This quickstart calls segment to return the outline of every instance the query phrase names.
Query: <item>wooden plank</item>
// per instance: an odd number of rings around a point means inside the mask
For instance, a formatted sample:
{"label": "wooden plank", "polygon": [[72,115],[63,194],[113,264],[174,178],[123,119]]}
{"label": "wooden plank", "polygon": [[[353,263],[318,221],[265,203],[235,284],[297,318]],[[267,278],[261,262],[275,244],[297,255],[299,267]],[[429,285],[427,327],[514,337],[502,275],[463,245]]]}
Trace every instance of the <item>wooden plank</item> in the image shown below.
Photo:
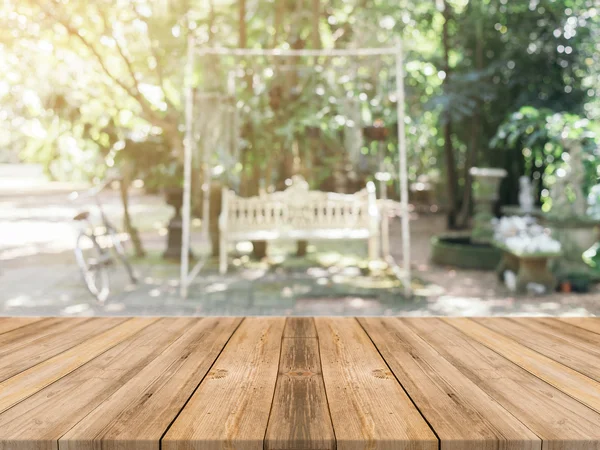
{"label": "wooden plank", "polygon": [[322,369],[338,450],[357,449],[379,450],[384,449],[438,449],[438,440],[395,378],[371,341],[355,319],[349,318],[315,318],[320,348]]}
{"label": "wooden plank", "polygon": [[457,318],[450,321],[453,326],[457,327],[460,331],[481,343],[523,368],[529,372],[598,412],[600,412],[600,383],[584,375],[513,340],[491,330],[469,319]]}
{"label": "wooden plank", "polygon": [[[82,343],[64,352],[46,360],[0,383],[0,391],[2,395],[0,399],[0,413],[33,394],[63,377],[129,337],[135,334],[157,320],[152,318],[133,318]],[[70,319],[62,319],[68,321]]]}
{"label": "wooden plank", "polygon": [[329,450],[335,448],[335,438],[332,427],[321,369],[318,342],[313,318],[287,318],[279,366],[279,372],[265,440],[265,450]]}
{"label": "wooden plank", "polygon": [[54,317],[40,320],[22,327],[17,327],[9,332],[4,333],[0,335],[0,349],[15,349],[26,345],[30,342],[43,336],[54,332],[66,329],[73,324],[81,323],[90,319],[86,318],[68,318]]}
{"label": "wooden plank", "polygon": [[394,318],[363,318],[359,321],[376,346],[394,374],[436,433],[441,442],[441,449],[449,450],[512,449],[510,450],[541,449],[541,440],[536,435],[445,359],[412,330]]}
{"label": "wooden plank", "polygon": [[284,333],[284,338],[316,338],[317,336],[313,318],[297,317],[291,317],[287,318]]}
{"label": "wooden plank", "polygon": [[[572,339],[567,340],[568,334],[561,336],[558,329],[550,328],[554,321],[542,322],[535,320],[491,318],[479,318],[476,322],[525,346],[596,381],[600,381],[600,335],[598,335],[598,343],[594,345]],[[570,327],[564,323],[563,328]]]}
{"label": "wooden plank", "polygon": [[0,334],[6,333],[15,329],[20,328],[24,326],[30,325],[43,319],[39,317],[2,317],[0,320]]}
{"label": "wooden plank", "polygon": [[[0,450],[58,450],[58,440],[73,427],[147,366],[160,355],[192,325],[195,319],[191,318],[179,318],[155,319],[146,318],[133,322],[129,321],[117,328],[127,325],[138,328],[142,324],[146,325],[138,332],[129,334],[128,339],[121,339],[119,343],[82,366],[4,412],[0,416]],[[151,413],[146,419],[152,423],[153,417]]]}
{"label": "wooden plank", "polygon": [[22,342],[15,342],[0,348],[0,381],[5,380],[76,345],[89,338],[112,328],[128,319],[125,318],[69,319],[62,319],[64,326],[60,327],[52,327],[44,333]]}
{"label": "wooden plank", "polygon": [[542,439],[544,450],[587,450],[600,448],[600,415],[588,407],[547,383],[480,343],[459,331],[458,324],[452,327],[453,320],[429,319],[400,319],[401,323],[413,330],[442,356],[480,388],[493,398],[533,432]]}
{"label": "wooden plank", "polygon": [[163,439],[161,446],[162,450],[181,450],[196,449],[200,450],[229,449],[243,450],[250,449],[262,450],[266,430],[278,372],[278,365],[285,319],[261,317],[245,319],[230,340],[210,371]]}
{"label": "wooden plank", "polygon": [[155,359],[127,382],[109,398],[61,438],[59,442],[59,450],[93,450],[98,447],[107,450],[146,450],[159,449],[160,439],[204,377],[230,337],[241,322],[240,318],[207,318],[195,320],[184,333]]}
{"label": "wooden plank", "polygon": [[600,335],[600,318],[595,317],[593,318],[586,317],[584,318],[567,317],[563,318],[556,318],[563,322],[595,333]]}
{"label": "wooden plank", "polygon": [[596,354],[600,352],[600,335],[594,332],[555,318],[540,318],[536,317],[528,321],[523,318],[515,318],[514,320],[520,323],[526,323],[533,327],[545,331],[563,339],[578,347]]}

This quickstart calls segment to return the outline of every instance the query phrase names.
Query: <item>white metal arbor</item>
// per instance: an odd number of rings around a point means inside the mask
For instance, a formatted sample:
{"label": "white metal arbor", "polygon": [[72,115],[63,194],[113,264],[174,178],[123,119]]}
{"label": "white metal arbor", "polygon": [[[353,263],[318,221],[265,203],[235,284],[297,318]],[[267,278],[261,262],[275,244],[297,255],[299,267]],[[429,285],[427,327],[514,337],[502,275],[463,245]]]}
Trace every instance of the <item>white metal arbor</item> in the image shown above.
{"label": "white metal arbor", "polygon": [[[281,49],[212,48],[197,47],[194,37],[189,38],[184,86],[185,96],[184,176],[182,220],[183,229],[180,275],[180,292],[182,297],[186,297],[190,284],[202,268],[203,262],[198,262],[190,271],[189,262],[191,214],[192,161],[194,152],[193,124],[194,118],[194,90],[192,84],[194,61],[196,55],[295,57],[350,57],[391,55],[395,57],[397,121],[399,162],[398,172],[400,189],[403,257],[402,265],[405,287],[410,293],[411,267],[410,238],[407,158],[405,128],[405,105],[403,52],[401,39],[397,39],[395,47],[347,49],[307,49],[303,50]],[[203,233],[208,233],[208,207],[205,201],[202,221]],[[206,200],[209,187],[206,181],[203,189]]]}

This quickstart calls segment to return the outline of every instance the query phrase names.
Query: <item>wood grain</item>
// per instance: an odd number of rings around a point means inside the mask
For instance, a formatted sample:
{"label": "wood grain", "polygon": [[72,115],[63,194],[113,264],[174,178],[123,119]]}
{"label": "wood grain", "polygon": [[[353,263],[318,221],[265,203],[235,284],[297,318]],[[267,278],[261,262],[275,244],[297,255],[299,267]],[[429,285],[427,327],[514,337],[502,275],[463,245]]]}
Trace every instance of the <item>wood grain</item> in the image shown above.
{"label": "wood grain", "polygon": [[329,450],[335,448],[335,442],[321,370],[318,342],[313,318],[293,318],[286,321],[279,366],[279,372],[265,440],[265,450]]}
{"label": "wood grain", "polygon": [[63,377],[134,334],[157,320],[148,318],[133,318],[84,342],[38,364],[0,383],[0,391],[2,395],[0,399],[0,412],[5,411],[12,406]]}
{"label": "wood grain", "polygon": [[557,320],[553,318],[543,318],[537,317],[530,320],[524,320],[524,318],[515,318],[514,321],[533,327],[539,330],[543,330],[565,340],[583,350],[588,351],[594,354],[600,354],[600,335],[594,332],[577,326],[561,320]]}
{"label": "wood grain", "polygon": [[432,427],[440,440],[442,449],[447,450],[520,449],[541,449],[541,440],[532,432],[438,353],[413,331],[396,319],[386,318],[363,318],[359,321],[378,349],[396,377]]}
{"label": "wood grain", "polygon": [[13,330],[42,320],[42,318],[38,317],[0,317],[0,334],[2,334]]}
{"label": "wood grain", "polygon": [[435,449],[446,450],[600,450],[600,411],[595,410],[600,394],[600,333],[595,331],[600,319],[504,318],[453,319],[343,318],[177,318],[51,318],[27,320],[0,318],[0,373],[7,378],[0,382],[0,450],[276,450]]}
{"label": "wood grain", "polygon": [[455,318],[451,322],[453,326],[459,328],[462,332],[518,365],[534,375],[600,413],[600,384],[596,381],[523,345],[516,341],[483,326],[470,319]]}
{"label": "wood grain", "polygon": [[455,326],[453,321],[446,322],[440,319],[399,319],[402,323],[413,330],[426,341],[443,357],[543,440],[543,449],[562,450],[585,450],[596,449],[600,441],[600,415],[588,407],[528,372],[524,369],[461,332],[459,326]]}
{"label": "wood grain", "polygon": [[36,336],[31,336],[23,342],[15,342],[0,347],[0,358],[2,362],[0,369],[0,382],[11,377],[76,345],[89,338],[112,328],[124,322],[127,318],[107,318],[85,319],[74,318],[69,320],[63,320],[64,326],[53,326]]}
{"label": "wood grain", "polygon": [[241,322],[240,318],[207,318],[196,320],[168,347],[155,359],[147,365],[97,408],[61,438],[59,444],[60,450],[93,450],[98,447],[107,450],[144,450],[159,449],[160,439],[202,380],[230,337]]}
{"label": "wood grain", "polygon": [[372,450],[389,449],[438,449],[438,440],[394,377],[369,338],[355,319],[343,318],[315,318],[320,347],[322,369],[338,450],[368,449]]}
{"label": "wood grain", "polygon": [[[525,346],[596,381],[600,381],[600,334],[597,345],[591,345],[583,341],[568,338],[568,334],[561,335],[558,330],[551,327],[556,323],[561,323],[552,320],[548,323],[536,320],[508,319],[492,318],[494,319],[480,318],[476,322]],[[570,327],[565,324],[562,328]]]}
{"label": "wood grain", "polygon": [[316,328],[314,324],[314,320],[312,318],[296,317],[287,318],[284,333],[284,338],[317,338]]}
{"label": "wood grain", "polygon": [[79,323],[89,320],[88,318],[73,318],[73,320],[65,321],[64,318],[55,317],[43,319],[21,327],[20,326],[0,335],[0,349],[15,349],[26,345],[31,341],[53,332],[64,330]]}
{"label": "wood grain", "polygon": [[152,319],[147,318],[127,321],[121,327],[129,325],[132,330],[139,329],[89,362],[9,409],[0,415],[0,450],[57,450],[59,438],[66,433],[95,409],[109,399],[116,392],[160,355],[192,325],[194,318],[182,318]]}
{"label": "wood grain", "polygon": [[228,343],[206,377],[166,434],[162,441],[161,450],[211,450],[215,449],[262,450],[278,372],[278,365],[285,322],[283,318],[263,318],[246,318]]}
{"label": "wood grain", "polygon": [[563,322],[595,333],[600,334],[600,318],[591,318],[587,317],[583,318],[570,317],[566,318],[558,318],[554,320]]}

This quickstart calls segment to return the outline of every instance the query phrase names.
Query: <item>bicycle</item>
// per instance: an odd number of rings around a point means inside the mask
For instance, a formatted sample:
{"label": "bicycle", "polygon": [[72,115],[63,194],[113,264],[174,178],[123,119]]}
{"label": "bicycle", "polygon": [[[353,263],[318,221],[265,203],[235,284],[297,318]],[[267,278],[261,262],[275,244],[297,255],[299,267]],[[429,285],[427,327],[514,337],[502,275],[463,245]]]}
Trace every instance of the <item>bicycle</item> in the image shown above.
{"label": "bicycle", "polygon": [[72,218],[76,223],[83,224],[77,236],[74,250],[75,257],[87,289],[96,299],[101,304],[105,303],[110,293],[110,283],[108,269],[115,264],[115,259],[118,258],[125,268],[132,284],[137,284],[137,278],[127,256],[125,249],[117,231],[105,214],[99,195],[103,190],[115,181],[121,181],[117,176],[109,179],[102,184],[87,191],[83,195],[75,191],[69,197],[71,201],[81,198],[92,197],[95,201],[101,223],[101,227],[96,227],[92,221],[90,211],[85,210],[78,213]]}

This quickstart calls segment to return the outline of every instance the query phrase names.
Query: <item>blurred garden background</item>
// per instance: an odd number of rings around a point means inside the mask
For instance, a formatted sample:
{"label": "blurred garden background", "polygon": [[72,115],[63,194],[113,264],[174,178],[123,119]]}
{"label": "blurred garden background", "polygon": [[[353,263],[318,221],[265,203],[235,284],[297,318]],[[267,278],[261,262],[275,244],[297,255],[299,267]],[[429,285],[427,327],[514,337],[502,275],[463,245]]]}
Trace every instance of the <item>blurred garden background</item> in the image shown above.
{"label": "blurred garden background", "polygon": [[[600,150],[600,7],[595,0],[198,0],[47,0],[5,0],[0,7],[0,300],[1,314],[401,314],[424,315],[564,314],[600,314],[598,228],[600,218]],[[293,175],[301,175],[313,190],[354,194],[372,180],[388,199],[392,259],[402,260],[401,214],[411,215],[411,295],[407,295],[391,261],[368,261],[363,244],[343,241],[237,244],[233,256],[233,270],[224,277],[217,272],[218,230],[222,188],[226,186],[244,198],[285,189]],[[83,285],[73,253],[76,235],[70,219],[82,208],[94,208],[92,200],[69,200],[69,194],[101,183],[116,172],[122,181],[100,194],[108,215],[124,235],[141,282],[132,286],[119,270],[112,274],[111,299],[98,305]],[[403,42],[406,142],[411,210],[396,212],[400,197],[396,72],[394,55],[380,57],[256,56],[198,55],[189,81],[184,77],[190,35],[199,48],[284,49],[302,50],[394,47],[398,38]],[[180,207],[183,178],[186,80],[193,86],[196,157],[192,170],[192,249],[195,259],[208,258],[187,299],[178,297],[179,255],[167,254],[178,234],[172,215]],[[209,224],[210,240],[200,239],[202,220]],[[526,248],[523,243],[544,235],[538,248]],[[553,278],[535,279],[541,263]],[[528,270],[519,284],[519,263]],[[496,183],[485,193],[490,172]]]}

